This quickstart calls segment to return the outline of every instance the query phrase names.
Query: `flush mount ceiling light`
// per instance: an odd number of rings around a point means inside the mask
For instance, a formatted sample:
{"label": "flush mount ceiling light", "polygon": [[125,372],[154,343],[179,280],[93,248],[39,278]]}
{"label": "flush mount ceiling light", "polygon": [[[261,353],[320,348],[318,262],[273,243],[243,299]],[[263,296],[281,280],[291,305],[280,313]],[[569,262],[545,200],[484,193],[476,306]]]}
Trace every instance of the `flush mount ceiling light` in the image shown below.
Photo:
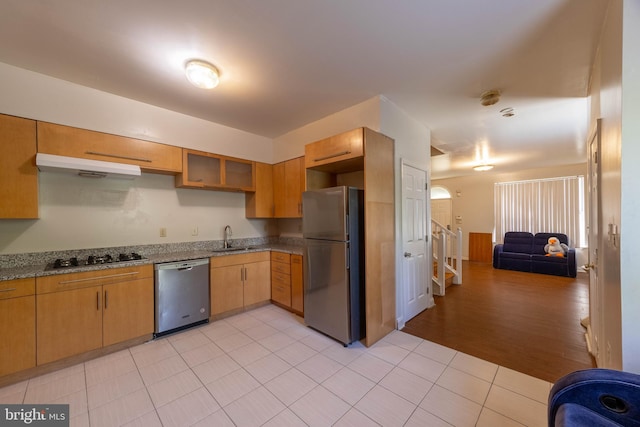
{"label": "flush mount ceiling light", "polygon": [[488,164],[483,164],[473,167],[474,172],[475,171],[487,171],[493,169],[494,165]]}
{"label": "flush mount ceiling light", "polygon": [[219,84],[219,73],[216,67],[207,62],[199,60],[191,60],[185,64],[185,71],[187,79],[196,87],[206,89],[213,89]]}
{"label": "flush mount ceiling light", "polygon": [[495,104],[499,101],[501,93],[499,90],[495,89],[494,90],[490,90],[486,91],[482,94],[480,98],[481,102],[481,105],[486,106],[494,105]]}

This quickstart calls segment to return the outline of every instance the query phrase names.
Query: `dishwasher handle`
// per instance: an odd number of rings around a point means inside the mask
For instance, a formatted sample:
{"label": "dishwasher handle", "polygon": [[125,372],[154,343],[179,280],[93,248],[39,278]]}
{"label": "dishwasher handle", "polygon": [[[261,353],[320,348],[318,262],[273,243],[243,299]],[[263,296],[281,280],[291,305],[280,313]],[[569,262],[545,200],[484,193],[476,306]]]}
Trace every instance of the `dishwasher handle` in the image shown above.
{"label": "dishwasher handle", "polygon": [[196,267],[202,265],[209,265],[209,258],[203,258],[205,259],[187,260],[175,262],[161,263],[156,263],[154,267],[156,271],[161,270],[166,270],[189,271]]}

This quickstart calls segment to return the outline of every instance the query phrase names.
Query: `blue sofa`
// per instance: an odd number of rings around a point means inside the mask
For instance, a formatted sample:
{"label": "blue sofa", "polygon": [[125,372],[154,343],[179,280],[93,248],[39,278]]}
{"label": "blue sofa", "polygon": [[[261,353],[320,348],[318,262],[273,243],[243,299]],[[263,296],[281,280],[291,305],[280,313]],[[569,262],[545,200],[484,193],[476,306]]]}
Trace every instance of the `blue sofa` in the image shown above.
{"label": "blue sofa", "polygon": [[493,253],[493,268],[571,277],[576,277],[577,273],[575,250],[571,247],[564,257],[546,256],[544,248],[548,241],[549,237],[554,236],[558,238],[560,242],[568,245],[568,239],[566,235],[561,233],[538,233],[534,234],[527,232],[506,232],[504,238],[504,243],[495,245]]}

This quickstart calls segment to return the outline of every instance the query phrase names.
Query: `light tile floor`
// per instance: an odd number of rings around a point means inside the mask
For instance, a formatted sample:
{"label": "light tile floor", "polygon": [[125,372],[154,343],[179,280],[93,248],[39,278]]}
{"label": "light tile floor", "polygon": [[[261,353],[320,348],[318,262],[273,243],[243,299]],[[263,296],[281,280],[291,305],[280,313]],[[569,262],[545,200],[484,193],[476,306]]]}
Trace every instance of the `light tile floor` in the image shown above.
{"label": "light tile floor", "polygon": [[547,398],[551,384],[398,331],[393,332],[369,349],[356,342],[347,348],[305,326],[302,319],[274,306],[269,305],[112,354],[0,389],[0,403],[69,403],[72,426],[313,426],[469,426],[488,427],[511,426],[546,426]]}

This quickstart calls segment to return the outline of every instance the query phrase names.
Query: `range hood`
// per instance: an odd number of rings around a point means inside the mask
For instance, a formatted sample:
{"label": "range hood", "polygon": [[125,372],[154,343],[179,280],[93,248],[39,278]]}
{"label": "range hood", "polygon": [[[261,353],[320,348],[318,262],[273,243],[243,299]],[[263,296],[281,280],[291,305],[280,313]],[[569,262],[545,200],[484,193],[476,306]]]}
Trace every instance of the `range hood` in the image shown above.
{"label": "range hood", "polygon": [[140,166],[110,162],[78,158],[41,153],[37,153],[36,158],[36,165],[40,171],[66,172],[89,178],[103,178],[108,177],[128,179],[133,179],[141,174]]}

